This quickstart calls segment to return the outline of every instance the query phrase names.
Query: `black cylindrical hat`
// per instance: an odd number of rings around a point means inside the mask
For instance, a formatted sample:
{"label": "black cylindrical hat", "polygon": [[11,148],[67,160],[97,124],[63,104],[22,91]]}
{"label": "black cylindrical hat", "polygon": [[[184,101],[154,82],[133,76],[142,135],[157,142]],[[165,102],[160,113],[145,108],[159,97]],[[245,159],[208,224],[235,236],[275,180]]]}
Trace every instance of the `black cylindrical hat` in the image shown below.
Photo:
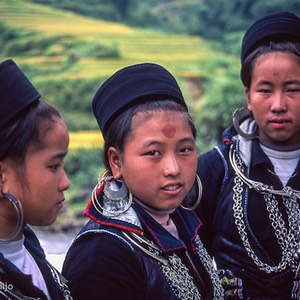
{"label": "black cylindrical hat", "polygon": [[108,125],[112,120],[115,117],[131,106],[152,96],[166,96],[173,99],[183,106],[187,111],[187,107],[180,89],[175,79],[171,73],[161,66],[153,63],[143,63],[126,67],[118,71],[103,83],[94,96],[92,104],[93,111],[101,131],[104,132]]}
{"label": "black cylindrical hat", "polygon": [[40,94],[38,92],[25,75],[13,60],[9,59],[0,63],[0,128],[13,119],[20,113],[29,105],[40,98]]}
{"label": "black cylindrical hat", "polygon": [[300,40],[300,18],[294,14],[289,12],[277,12],[263,17],[257,20],[246,32],[242,42],[241,59],[242,63],[247,56],[252,51],[258,46],[270,41],[283,40]]}

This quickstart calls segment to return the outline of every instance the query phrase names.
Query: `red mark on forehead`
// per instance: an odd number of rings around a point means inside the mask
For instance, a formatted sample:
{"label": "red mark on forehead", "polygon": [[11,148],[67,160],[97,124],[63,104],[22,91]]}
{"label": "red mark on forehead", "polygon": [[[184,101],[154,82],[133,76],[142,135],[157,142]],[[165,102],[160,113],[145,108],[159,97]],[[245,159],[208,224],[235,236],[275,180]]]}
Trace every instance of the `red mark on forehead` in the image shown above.
{"label": "red mark on forehead", "polygon": [[170,138],[174,137],[174,136],[176,132],[176,131],[175,127],[169,124],[165,125],[162,129],[162,133],[167,137]]}

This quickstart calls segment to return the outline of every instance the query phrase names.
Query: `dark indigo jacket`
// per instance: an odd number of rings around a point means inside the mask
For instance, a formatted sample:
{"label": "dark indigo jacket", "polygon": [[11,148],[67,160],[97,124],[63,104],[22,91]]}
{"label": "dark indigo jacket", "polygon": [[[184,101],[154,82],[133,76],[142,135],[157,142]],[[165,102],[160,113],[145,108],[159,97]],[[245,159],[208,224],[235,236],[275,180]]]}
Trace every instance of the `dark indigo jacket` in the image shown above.
{"label": "dark indigo jacket", "polygon": [[[203,197],[197,213],[204,224],[200,231],[200,235],[210,254],[215,258],[218,268],[232,270],[235,276],[242,279],[241,298],[254,297],[250,299],[299,299],[299,275],[295,280],[290,268],[278,273],[267,274],[263,271],[260,271],[246,252],[237,229],[233,215],[233,184],[234,172],[230,164],[228,155],[231,144],[235,144],[231,137],[232,128],[225,132],[225,143],[200,156],[198,160],[198,173],[203,185]],[[270,265],[276,265],[280,262],[282,254],[276,238],[266,208],[265,201],[262,194],[244,187],[243,200],[243,209],[245,217],[246,231],[252,248],[262,261]],[[259,146],[258,140],[254,139],[251,146],[252,152],[248,178],[270,185],[279,190],[283,188],[280,180],[274,173],[273,165]],[[300,167],[299,162],[296,171],[287,184],[296,190],[300,190]],[[282,196],[277,198],[282,215],[286,219],[286,214],[282,204]]]}
{"label": "dark indigo jacket", "polygon": [[180,237],[184,240],[185,245],[168,232],[137,204],[133,203],[133,207],[136,212],[141,223],[142,228],[123,221],[108,219],[103,217],[95,210],[93,206],[89,206],[88,213],[91,219],[81,231],[68,251],[63,268],[63,274],[68,280],[69,287],[75,300],[111,299],[119,300],[150,299],[155,300],[196,299],[191,293],[180,297],[165,277],[157,260],[146,254],[124,236],[123,232],[127,233],[132,232],[145,236],[161,250],[162,256],[166,257],[175,253],[187,267],[193,279],[189,280],[181,268],[172,276],[183,288],[188,281],[194,281],[197,290],[201,292],[203,299],[213,299],[212,285],[211,280],[197,253],[195,241],[201,222],[194,213],[178,209],[172,214],[172,218],[178,229]]}
{"label": "dark indigo jacket", "polygon": [[[11,299],[6,297],[8,296],[12,299],[28,299],[21,296],[26,296],[30,299],[47,299],[46,295],[38,288],[33,285],[30,275],[27,275],[23,273],[12,263],[4,258],[0,252],[0,299]],[[56,278],[62,281],[62,277],[53,277],[52,272],[58,275],[58,272],[52,268],[50,270],[49,264],[46,260],[44,252],[36,236],[28,226],[25,226],[24,234],[25,238],[24,244],[26,248],[34,258],[45,280],[48,291],[51,298],[53,300],[72,299],[70,298],[65,298],[62,291],[64,291],[68,294],[67,286],[63,284],[61,286],[56,282]],[[10,292],[20,296],[20,298],[15,298]]]}

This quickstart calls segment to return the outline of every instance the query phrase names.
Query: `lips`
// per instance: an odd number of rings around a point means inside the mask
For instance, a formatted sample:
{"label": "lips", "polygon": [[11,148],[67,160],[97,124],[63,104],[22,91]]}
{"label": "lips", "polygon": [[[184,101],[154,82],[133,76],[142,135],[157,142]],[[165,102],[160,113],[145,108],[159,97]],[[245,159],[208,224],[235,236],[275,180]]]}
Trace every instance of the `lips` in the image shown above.
{"label": "lips", "polygon": [[176,190],[180,188],[180,185],[169,185],[171,186],[167,186],[162,189],[169,191]]}
{"label": "lips", "polygon": [[283,124],[291,122],[287,119],[275,118],[277,119],[274,119],[270,120],[270,123],[279,124]]}
{"label": "lips", "polygon": [[172,196],[177,196],[181,191],[183,184],[180,182],[174,182],[166,184],[161,188],[163,192],[167,195]]}
{"label": "lips", "polygon": [[62,200],[56,203],[56,207],[57,206],[61,208],[63,207],[63,203],[65,199]]}
{"label": "lips", "polygon": [[269,121],[269,124],[275,129],[284,129],[289,124],[290,124],[291,121],[287,119],[277,118],[275,119],[273,119]]}

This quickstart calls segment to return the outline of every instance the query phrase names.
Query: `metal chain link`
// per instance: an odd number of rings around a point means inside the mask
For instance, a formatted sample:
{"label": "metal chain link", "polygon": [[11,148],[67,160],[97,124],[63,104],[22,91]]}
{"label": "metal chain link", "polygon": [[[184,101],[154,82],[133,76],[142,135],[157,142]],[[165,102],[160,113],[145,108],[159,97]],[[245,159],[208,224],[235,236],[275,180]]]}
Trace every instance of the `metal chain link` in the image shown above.
{"label": "metal chain link", "polygon": [[[295,253],[299,250],[300,245],[299,240],[300,218],[300,212],[299,205],[297,201],[299,191],[295,191],[289,187],[285,187],[282,191],[274,191],[273,187],[264,184],[259,182],[252,181],[244,176],[240,175],[245,173],[243,162],[231,147],[230,161],[237,175],[234,177],[233,198],[233,209],[235,221],[241,240],[248,255],[253,261],[259,269],[267,273],[275,272],[277,273],[283,271],[288,265],[295,274],[295,278],[298,274],[299,268],[299,261],[294,258]],[[250,244],[246,230],[242,203],[243,191],[243,185],[244,183],[258,192],[263,194],[270,220],[279,245],[282,251],[282,258],[278,265],[271,266],[261,261],[255,253]],[[274,194],[282,196],[284,205],[288,216],[288,228],[287,230],[286,225],[278,206],[278,202],[275,198]]]}

